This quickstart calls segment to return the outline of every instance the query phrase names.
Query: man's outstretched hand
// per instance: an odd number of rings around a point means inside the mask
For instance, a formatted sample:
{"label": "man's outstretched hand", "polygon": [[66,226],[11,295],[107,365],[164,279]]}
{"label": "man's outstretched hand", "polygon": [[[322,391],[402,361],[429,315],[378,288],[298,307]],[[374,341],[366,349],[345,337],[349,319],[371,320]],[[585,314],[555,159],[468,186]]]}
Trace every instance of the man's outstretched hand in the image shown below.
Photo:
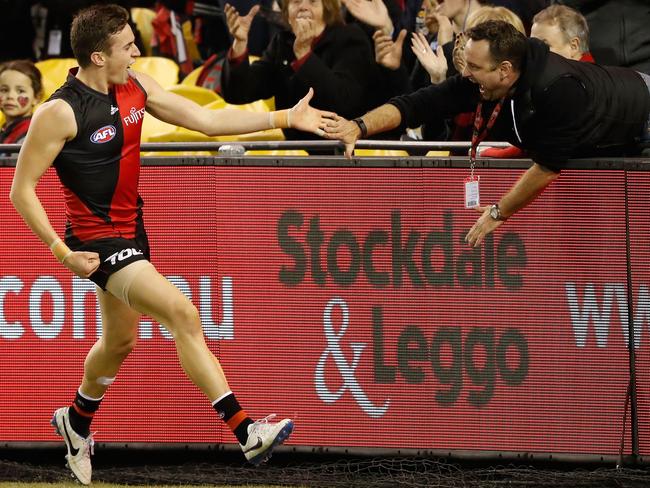
{"label": "man's outstretched hand", "polygon": [[325,130],[325,136],[329,139],[337,139],[341,141],[345,144],[345,155],[347,158],[351,158],[353,154],[355,144],[361,133],[360,129],[354,121],[350,121],[340,116],[336,115],[328,121]]}

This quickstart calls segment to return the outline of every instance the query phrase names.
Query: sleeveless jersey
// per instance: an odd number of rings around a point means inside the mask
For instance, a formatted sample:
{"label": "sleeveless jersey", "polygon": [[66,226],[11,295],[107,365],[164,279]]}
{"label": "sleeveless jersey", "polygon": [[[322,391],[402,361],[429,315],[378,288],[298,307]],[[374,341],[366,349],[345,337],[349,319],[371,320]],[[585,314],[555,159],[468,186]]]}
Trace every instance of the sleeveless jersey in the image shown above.
{"label": "sleeveless jersey", "polygon": [[65,144],[53,163],[63,187],[66,216],[66,242],[74,248],[85,242],[105,238],[118,238],[133,239],[144,232],[142,217],[142,200],[138,192],[140,165],[140,142],[142,123],[145,111],[146,91],[136,79],[130,77],[126,84],[113,86],[108,94],[101,93],[85,85],[75,77],[77,67],[69,73],[65,84],[52,95],[49,99],[61,99],[68,103],[74,111],[77,127],[76,137]]}

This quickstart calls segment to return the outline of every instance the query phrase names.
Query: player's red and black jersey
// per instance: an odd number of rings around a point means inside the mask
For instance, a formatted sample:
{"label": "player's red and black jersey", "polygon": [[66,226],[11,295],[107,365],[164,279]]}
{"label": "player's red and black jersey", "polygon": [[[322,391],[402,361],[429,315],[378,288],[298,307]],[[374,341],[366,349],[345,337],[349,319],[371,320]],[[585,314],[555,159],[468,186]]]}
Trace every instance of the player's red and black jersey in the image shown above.
{"label": "player's red and black jersey", "polygon": [[113,86],[108,94],[101,93],[87,86],[75,77],[76,67],[69,74],[65,84],[54,93],[50,99],[62,99],[72,107],[76,118],[77,132],[75,138],[65,143],[62,150],[53,163],[63,187],[66,212],[66,241],[73,250],[85,242],[107,238],[118,238],[133,239],[144,234],[142,215],[142,201],[138,192],[138,185],[140,169],[140,140],[146,100],[146,91],[136,79],[130,77],[126,84]]}

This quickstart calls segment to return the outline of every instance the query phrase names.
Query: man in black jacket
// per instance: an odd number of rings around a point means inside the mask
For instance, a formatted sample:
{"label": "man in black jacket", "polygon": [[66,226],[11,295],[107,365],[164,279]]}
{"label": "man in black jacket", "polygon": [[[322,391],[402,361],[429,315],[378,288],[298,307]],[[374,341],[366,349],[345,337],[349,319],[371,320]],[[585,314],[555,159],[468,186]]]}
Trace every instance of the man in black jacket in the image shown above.
{"label": "man in black jacket", "polygon": [[469,39],[465,47],[466,67],[462,74],[404,96],[398,97],[353,121],[336,118],[326,130],[328,137],[342,140],[346,145],[346,155],[351,155],[355,140],[399,126],[417,127],[428,120],[476,110],[477,120],[473,147],[489,134],[491,140],[505,140],[529,153],[535,163],[495,205],[477,208],[482,214],[465,238],[473,246],[479,245],[485,236],[497,228],[510,216],[527,205],[556,178],[567,159],[600,155],[623,155],[637,149],[636,144],[648,130],[648,115],[650,111],[650,89],[640,74],[627,68],[601,66],[569,60],[550,52],[545,44],[535,39],[528,39],[509,24],[501,21],[488,21],[467,31]]}

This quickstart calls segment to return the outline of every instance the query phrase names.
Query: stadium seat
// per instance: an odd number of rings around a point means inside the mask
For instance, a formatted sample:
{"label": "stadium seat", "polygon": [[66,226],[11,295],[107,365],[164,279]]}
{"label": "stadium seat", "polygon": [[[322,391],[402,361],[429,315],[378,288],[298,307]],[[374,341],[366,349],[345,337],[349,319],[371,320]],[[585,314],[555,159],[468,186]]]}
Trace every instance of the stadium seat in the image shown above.
{"label": "stadium seat", "polygon": [[206,105],[215,102],[221,101],[224,106],[226,103],[218,94],[211,90],[202,87],[183,84],[178,84],[169,88],[169,91],[177,94],[194,101],[200,105]]}
{"label": "stadium seat", "polygon": [[203,68],[203,66],[199,66],[189,73],[180,83],[183,85],[196,86],[196,82]]}
{"label": "stadium seat", "polygon": [[64,83],[71,68],[78,66],[77,61],[73,58],[53,58],[51,59],[36,62],[35,64],[41,73],[43,80],[43,100],[45,100],[57,89]]}
{"label": "stadium seat", "polygon": [[154,10],[146,8],[131,8],[131,19],[135,24],[141,36],[144,48],[143,56],[152,56],[152,51],[151,40],[153,36],[153,29],[152,22],[156,15]]}
{"label": "stadium seat", "polygon": [[245,152],[246,155],[255,156],[309,156],[308,152],[304,150],[299,150],[293,149],[295,150],[249,150]]}
{"label": "stadium seat", "polygon": [[446,157],[450,156],[450,152],[449,151],[439,150],[431,150],[426,153],[426,157]]}
{"label": "stadium seat", "polygon": [[138,57],[132,67],[136,71],[147,74],[156,80],[163,88],[168,89],[178,83],[179,68],[175,61],[167,58],[155,56],[151,56],[147,57]]}
{"label": "stadium seat", "polygon": [[157,135],[166,133],[174,130],[177,128],[175,126],[162,121],[156,118],[152,115],[147,113],[144,118],[143,123],[141,134],[141,142],[153,142],[152,137]]}
{"label": "stadium seat", "polygon": [[354,149],[354,155],[360,157],[409,157],[408,152],[401,150],[387,150],[365,149]]}

